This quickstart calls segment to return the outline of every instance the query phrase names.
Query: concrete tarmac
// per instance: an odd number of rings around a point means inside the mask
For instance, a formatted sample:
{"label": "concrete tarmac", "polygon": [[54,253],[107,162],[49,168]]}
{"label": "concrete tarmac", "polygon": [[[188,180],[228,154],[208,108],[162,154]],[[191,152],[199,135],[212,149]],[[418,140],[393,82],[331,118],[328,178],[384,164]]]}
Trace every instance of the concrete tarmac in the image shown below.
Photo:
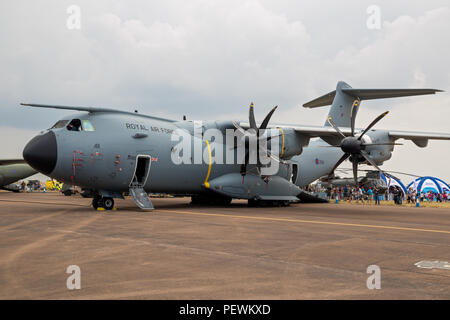
{"label": "concrete tarmac", "polygon": [[[234,201],[230,207],[213,207],[191,206],[188,198],[153,199],[156,210],[152,212],[141,212],[130,199],[116,201],[117,211],[94,211],[90,205],[91,200],[78,196],[66,197],[57,193],[16,193],[0,192],[0,299],[450,299],[450,269],[421,269],[413,264],[423,260],[450,261],[450,209],[360,206],[337,204],[297,204],[281,208],[248,208],[245,201]],[[81,290],[68,290],[65,283],[70,275],[65,270],[71,265],[78,265],[81,271]],[[366,269],[371,265],[378,265],[381,271],[381,289],[368,290],[366,282],[369,276]]]}

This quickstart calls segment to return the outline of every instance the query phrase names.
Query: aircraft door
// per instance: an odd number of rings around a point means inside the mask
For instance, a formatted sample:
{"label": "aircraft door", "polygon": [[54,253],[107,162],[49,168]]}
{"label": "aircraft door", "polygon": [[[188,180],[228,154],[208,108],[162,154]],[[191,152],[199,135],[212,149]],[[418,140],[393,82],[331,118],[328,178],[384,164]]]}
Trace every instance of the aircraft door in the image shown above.
{"label": "aircraft door", "polygon": [[153,210],[154,208],[148,195],[144,188],[149,176],[151,163],[151,156],[147,155],[137,155],[136,158],[135,167],[132,179],[129,186],[129,192],[137,206],[145,210]]}
{"label": "aircraft door", "polygon": [[151,163],[151,156],[147,155],[137,155],[136,158],[134,173],[132,179],[130,183],[130,187],[133,186],[137,186],[143,188],[145,185],[149,176]]}

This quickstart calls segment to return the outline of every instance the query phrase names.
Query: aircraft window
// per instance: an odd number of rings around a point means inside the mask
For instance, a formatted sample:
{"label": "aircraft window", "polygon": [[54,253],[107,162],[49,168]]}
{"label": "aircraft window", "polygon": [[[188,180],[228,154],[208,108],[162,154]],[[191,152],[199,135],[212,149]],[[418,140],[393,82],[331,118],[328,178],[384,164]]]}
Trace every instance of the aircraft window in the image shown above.
{"label": "aircraft window", "polygon": [[67,130],[72,131],[80,131],[81,129],[81,121],[78,119],[74,119],[66,126]]}
{"label": "aircraft window", "polygon": [[57,129],[62,128],[70,121],[68,120],[60,120],[56,122],[51,128],[52,129]]}
{"label": "aircraft window", "polygon": [[95,129],[91,122],[89,121],[91,120],[83,120],[82,122],[82,126],[84,131],[95,131]]}

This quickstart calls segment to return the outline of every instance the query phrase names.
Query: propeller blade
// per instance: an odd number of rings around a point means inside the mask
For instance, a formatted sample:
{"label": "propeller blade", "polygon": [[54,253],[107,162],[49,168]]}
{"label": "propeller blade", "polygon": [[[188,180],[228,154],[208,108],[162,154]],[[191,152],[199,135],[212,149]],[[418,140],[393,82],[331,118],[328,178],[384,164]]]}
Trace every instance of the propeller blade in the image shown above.
{"label": "propeller blade", "polygon": [[358,159],[355,157],[352,162],[353,173],[355,185],[356,187],[360,187],[358,185]]}
{"label": "propeller blade", "polygon": [[[246,134],[246,130],[241,127],[236,121],[232,121],[232,122],[234,126],[240,134],[244,137]],[[233,146],[228,149],[230,150],[237,149],[238,147],[238,145],[233,145]]]}
{"label": "propeller blade", "polygon": [[249,120],[250,128],[257,130],[258,129],[256,123],[254,113],[254,106],[253,101],[250,105],[249,112]]}
{"label": "propeller blade", "polygon": [[247,174],[247,167],[249,160],[249,152],[247,149],[245,155],[244,160],[244,164],[241,164],[240,171],[241,175],[244,176]]}
{"label": "propeller blade", "polygon": [[366,152],[362,150],[361,153],[365,159],[381,173],[383,173],[385,175],[387,174],[380,168],[379,167],[370,157],[367,153],[368,152]]}
{"label": "propeller blade", "polygon": [[275,106],[266,116],[263,121],[259,129],[266,129],[271,117],[272,117],[273,114],[278,107],[279,106]]}
{"label": "propeller blade", "polygon": [[275,161],[282,164],[286,164],[286,162],[278,157],[274,155],[269,151],[267,151],[268,156],[271,158]]}
{"label": "propeller blade", "polygon": [[246,171],[247,166],[246,164],[242,164],[240,170],[240,174],[243,176],[247,175],[246,174],[247,169]]}
{"label": "propeller blade", "polygon": [[330,172],[328,176],[328,177],[332,176],[336,168],[346,160],[350,155],[351,154],[344,154],[338,161]]}
{"label": "propeller blade", "polygon": [[328,146],[316,146],[319,148],[340,148],[340,146],[330,145]]}
{"label": "propeller blade", "polygon": [[330,124],[343,138],[347,138],[346,137],[333,121],[330,115],[328,118],[329,125]]}
{"label": "propeller blade", "polygon": [[234,126],[241,134],[245,135],[245,131],[246,132],[236,121],[232,121],[232,122]]}
{"label": "propeller blade", "polygon": [[359,99],[354,101],[351,111],[351,135],[354,136],[355,127],[355,123],[358,107],[360,102]]}
{"label": "propeller blade", "polygon": [[361,140],[364,135],[365,134],[377,123],[389,113],[389,111],[387,111],[377,117],[364,131],[359,137],[358,140]]}

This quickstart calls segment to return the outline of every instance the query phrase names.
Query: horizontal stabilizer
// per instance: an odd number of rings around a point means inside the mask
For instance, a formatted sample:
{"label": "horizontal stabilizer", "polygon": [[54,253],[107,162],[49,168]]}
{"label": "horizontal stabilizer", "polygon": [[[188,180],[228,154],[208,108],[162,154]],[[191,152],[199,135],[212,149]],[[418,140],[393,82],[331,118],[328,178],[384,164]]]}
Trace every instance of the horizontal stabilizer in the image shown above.
{"label": "horizontal stabilizer", "polygon": [[[434,94],[437,92],[442,92],[442,90],[434,89],[364,89],[346,88],[342,88],[341,91],[346,94],[360,100],[368,100],[390,98]],[[332,91],[318,98],[304,104],[303,107],[308,108],[313,108],[330,105],[332,104],[336,94],[336,91]]]}

